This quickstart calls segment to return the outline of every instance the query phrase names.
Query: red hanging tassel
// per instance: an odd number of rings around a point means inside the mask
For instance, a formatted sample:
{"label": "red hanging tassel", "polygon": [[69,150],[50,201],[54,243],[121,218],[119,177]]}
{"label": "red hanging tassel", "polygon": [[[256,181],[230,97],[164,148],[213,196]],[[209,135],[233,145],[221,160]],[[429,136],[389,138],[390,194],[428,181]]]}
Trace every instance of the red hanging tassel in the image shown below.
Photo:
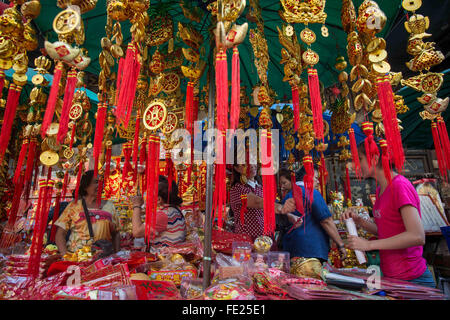
{"label": "red hanging tassel", "polygon": [[296,207],[296,209],[303,217],[305,213],[303,203],[303,193],[301,187],[296,184],[296,180],[295,175],[292,171],[291,176],[292,194],[295,201]]}
{"label": "red hanging tassel", "polygon": [[52,121],[56,105],[56,102],[58,98],[59,88],[62,72],[64,66],[62,62],[59,60],[55,67],[51,89],[48,97],[46,109],[45,113],[41,127],[41,138],[45,138],[48,129]]}
{"label": "red hanging tassel", "polygon": [[65,200],[66,198],[67,187],[69,183],[69,174],[67,170],[64,175],[62,190],[62,199]]}
{"label": "red hanging tassel", "polygon": [[165,175],[166,175],[168,179],[168,183],[169,195],[172,188],[172,184],[174,180],[175,169],[174,166],[173,162],[171,158],[171,152],[166,152],[166,162]]}
{"label": "red hanging tassel", "polygon": [[314,186],[314,171],[313,160],[311,156],[307,155],[303,157],[303,165],[305,168],[306,174],[304,177],[304,182],[307,199],[310,204],[314,203],[313,202]]}
{"label": "red hanging tassel", "polygon": [[43,199],[46,187],[46,180],[42,178],[39,182],[39,194],[38,201],[35,214],[33,235],[32,239],[32,243],[30,249],[30,255],[28,265],[28,275],[36,279],[39,273],[40,254],[40,250],[38,250],[38,244],[40,236],[40,231],[42,227],[41,209],[43,204]]}
{"label": "red hanging tassel", "polygon": [[247,203],[248,199],[248,195],[246,194],[241,194],[241,202],[240,219],[240,223],[243,227],[245,223],[245,215],[248,211],[248,207],[247,209],[248,204]]}
{"label": "red hanging tassel", "polygon": [[440,140],[437,125],[435,122],[431,122],[431,127],[434,144],[439,170],[441,175],[446,182],[448,181],[448,175],[447,170],[448,170],[443,153],[443,147]]}
{"label": "red hanging tassel", "polygon": [[24,188],[23,179],[24,181],[24,175],[25,174],[21,173],[18,180],[18,183],[15,184],[14,189],[14,193],[12,201],[12,204],[9,213],[8,222],[8,226],[12,229],[16,221],[18,211],[21,198],[22,192]]}
{"label": "red hanging tassel", "polygon": [[148,142],[148,159],[146,167],[147,173],[147,182],[146,207],[145,230],[145,237],[148,245],[150,244],[150,240],[154,238],[154,233],[151,232],[155,225],[156,221],[156,214],[158,194],[159,170],[159,146],[160,140],[159,136],[154,135],[150,135]]}
{"label": "red hanging tassel", "polygon": [[236,45],[233,49],[232,66],[232,89],[231,104],[230,127],[231,129],[235,129],[238,127],[240,110],[240,66],[239,51]]}
{"label": "red hanging tassel", "polygon": [[75,190],[74,200],[75,204],[78,200],[79,192],[79,188],[82,175],[84,167],[84,163],[82,160],[79,164],[78,168],[77,179]]}
{"label": "red hanging tassel", "polygon": [[[76,122],[72,122],[71,138],[70,140],[69,149],[72,150],[73,148],[73,144],[75,139],[76,127]],[[69,125],[70,127],[70,122]]]}
{"label": "red hanging tassel", "polygon": [[59,125],[57,136],[57,140],[61,143],[65,140],[67,133],[68,129],[69,117],[69,112],[71,107],[77,81],[77,73],[75,69],[73,69],[68,72],[68,75],[64,94],[64,98]]}
{"label": "red hanging tassel", "polygon": [[122,112],[122,109],[119,109],[118,106],[119,96],[121,84],[122,77],[123,71],[123,67],[125,60],[124,58],[120,58],[118,65],[118,70],[116,84],[116,89],[115,102],[114,100],[116,107],[115,114],[117,118]]}
{"label": "red hanging tassel", "polygon": [[[125,59],[122,63],[122,67],[120,75],[118,75],[118,81],[116,105],[117,105],[116,118],[119,122],[122,122],[125,128],[127,128],[131,113],[136,91],[137,82],[141,66],[138,60],[138,56],[137,49],[134,43],[129,43],[128,46]],[[120,61],[119,63],[119,69],[120,67]]]}
{"label": "red hanging tassel", "polygon": [[46,180],[42,179],[39,183],[39,196],[38,203],[35,215],[35,222],[34,226],[32,243],[30,249],[30,256],[28,266],[28,274],[34,279],[38,277],[42,250],[44,232],[47,224],[48,210],[50,208],[47,208],[49,200],[48,197],[51,201],[51,193],[53,189],[53,181],[51,180],[51,176],[52,170],[49,166]]}
{"label": "red hanging tassel", "polygon": [[133,145],[133,150],[132,157],[134,169],[133,172],[133,182],[136,183],[137,179],[138,168],[139,148],[139,141],[140,127],[141,119],[139,109],[137,112],[136,125],[134,138]]}
{"label": "red hanging tassel", "polygon": [[104,180],[105,185],[108,182],[110,174],[110,168],[111,162],[112,150],[111,146],[106,145],[105,160],[105,165]]}
{"label": "red hanging tassel", "polygon": [[226,130],[228,121],[227,119],[228,107],[228,80],[227,57],[226,52],[222,49],[217,52],[216,58],[216,80],[217,114],[217,127],[219,131]]}
{"label": "red hanging tassel", "polygon": [[326,189],[325,187],[328,176],[328,172],[326,167],[325,160],[323,152],[321,153],[320,164],[320,169],[319,174],[320,172],[320,180],[321,194],[322,192],[324,199],[326,195]]}
{"label": "red hanging tassel", "polygon": [[317,70],[313,68],[308,68],[308,83],[310,99],[311,103],[311,107],[313,115],[313,125],[315,134],[315,138],[319,140],[324,140],[323,124],[322,105],[320,94],[320,88]]}
{"label": "red hanging tassel", "polygon": [[139,162],[142,166],[147,160],[147,156],[146,152],[147,148],[147,139],[145,135],[141,143],[141,147],[139,157]]}
{"label": "red hanging tassel", "polygon": [[349,205],[350,206],[352,199],[351,187],[350,180],[349,171],[347,165],[346,168],[346,180],[347,198],[347,202]]}
{"label": "red hanging tassel", "polygon": [[225,216],[226,196],[226,135],[225,130],[221,130],[218,137],[217,144],[215,180],[215,187],[213,197],[213,208],[214,218],[218,217],[217,218],[218,222],[218,227],[222,229],[223,223],[223,217]]}
{"label": "red hanging tassel", "polygon": [[441,141],[441,145],[443,148],[442,153],[444,158],[445,158],[447,165],[447,170],[450,169],[450,144],[448,132],[444,121],[442,117],[440,115],[437,119],[437,124],[439,135]]}
{"label": "red hanging tassel", "polygon": [[262,152],[262,160],[261,160],[263,187],[264,209],[264,235],[273,235],[275,228],[275,196],[276,192],[273,168],[272,145],[272,135],[270,130],[263,129],[261,136],[261,146],[262,150],[266,150],[266,155]]}
{"label": "red hanging tassel", "polygon": [[49,241],[52,243],[56,242],[55,241],[56,229],[57,229],[55,224],[57,220],[59,217],[60,206],[61,200],[61,192],[57,192],[54,209],[52,220],[52,225],[50,233]]}
{"label": "red hanging tassel", "polygon": [[36,160],[35,154],[36,155],[37,142],[35,137],[31,137],[28,152],[26,166],[24,178],[24,182],[23,182],[26,189],[25,196],[24,194],[25,199],[29,199],[29,192],[31,185],[31,181],[34,168],[34,163]]}
{"label": "red hanging tassel", "polygon": [[379,151],[373,136],[373,123],[371,122],[363,122],[362,125],[362,129],[367,138],[366,138],[364,142],[365,146],[366,155],[368,162],[369,170],[372,166],[376,166],[375,159],[375,155],[379,155]]}
{"label": "red hanging tassel", "polygon": [[132,169],[131,166],[130,162],[132,150],[132,146],[131,143],[128,142],[123,145],[124,163],[122,170],[122,187],[124,186],[126,181],[128,181],[128,174],[131,170],[129,169]]}
{"label": "red hanging tassel", "polygon": [[385,137],[388,145],[390,157],[396,168],[400,172],[402,172],[405,158],[402,143],[400,131],[398,126],[396,108],[394,102],[394,96],[390,82],[387,77],[377,78],[377,89],[380,106],[383,118],[383,123],[385,131]]}
{"label": "red hanging tassel", "polygon": [[193,127],[193,111],[194,103],[193,99],[194,95],[193,88],[194,90],[194,83],[190,81],[189,81],[187,85],[186,93],[185,112],[185,128],[190,134],[192,137]]}
{"label": "red hanging tassel", "polygon": [[28,138],[25,138],[23,141],[22,145],[17,162],[15,171],[13,179],[13,183],[16,185],[18,183],[21,176],[22,169],[23,163],[24,161],[28,150],[29,140]]}
{"label": "red hanging tassel", "polygon": [[358,152],[355,135],[354,130],[355,129],[351,128],[349,130],[349,135],[350,145],[352,156],[354,166],[355,174],[359,180],[360,178],[361,180],[361,167],[359,159]]}
{"label": "red hanging tassel", "polygon": [[300,122],[300,116],[299,118],[300,113],[299,94],[298,88],[296,85],[292,85],[294,86],[291,86],[292,96],[293,105],[294,121],[294,127],[295,131],[298,131]]}
{"label": "red hanging tassel", "polygon": [[8,92],[7,103],[6,103],[2,126],[0,136],[0,165],[3,161],[5,152],[6,152],[10,139],[12,127],[13,125],[16,112],[22,87],[11,84]]}
{"label": "red hanging tassel", "polygon": [[392,179],[391,174],[391,168],[388,153],[388,147],[387,143],[385,139],[380,139],[379,143],[382,151],[382,163],[384,174],[389,184],[390,184]]}
{"label": "red hanging tassel", "polygon": [[97,110],[97,115],[95,131],[94,144],[93,148],[94,168],[94,177],[97,177],[98,173],[99,165],[99,159],[101,151],[102,144],[104,133],[104,128],[106,119],[107,107],[106,103],[99,103]]}

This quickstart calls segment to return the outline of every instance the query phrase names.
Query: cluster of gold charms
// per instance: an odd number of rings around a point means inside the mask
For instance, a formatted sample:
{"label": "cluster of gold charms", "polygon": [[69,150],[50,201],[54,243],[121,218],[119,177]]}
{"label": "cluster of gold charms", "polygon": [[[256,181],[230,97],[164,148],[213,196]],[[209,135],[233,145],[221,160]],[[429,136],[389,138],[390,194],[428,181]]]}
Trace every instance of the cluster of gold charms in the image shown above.
{"label": "cluster of gold charms", "polygon": [[449,98],[442,99],[437,97],[437,93],[443,84],[443,74],[439,73],[429,72],[430,68],[441,63],[445,58],[441,51],[435,50],[435,42],[425,42],[424,39],[432,35],[425,32],[429,27],[429,18],[415,13],[416,10],[420,8],[422,4],[421,0],[403,1],[402,5],[404,9],[413,13],[412,15],[404,24],[406,31],[410,34],[408,39],[407,52],[415,57],[405,64],[411,71],[419,71],[420,74],[401,81],[401,84],[410,87],[419,92],[423,92],[422,96],[418,98],[418,101],[423,104],[425,110],[419,113],[422,119],[434,120],[438,118],[441,114],[448,107]]}

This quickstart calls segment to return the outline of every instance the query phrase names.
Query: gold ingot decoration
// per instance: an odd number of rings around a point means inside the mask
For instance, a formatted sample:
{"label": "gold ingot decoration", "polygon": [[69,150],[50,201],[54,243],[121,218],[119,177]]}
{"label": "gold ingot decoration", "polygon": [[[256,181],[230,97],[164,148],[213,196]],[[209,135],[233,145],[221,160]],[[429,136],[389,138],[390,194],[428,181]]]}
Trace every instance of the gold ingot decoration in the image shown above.
{"label": "gold ingot decoration", "polygon": [[180,36],[185,44],[192,48],[196,50],[198,50],[204,39],[203,37],[192,25],[188,24],[184,24],[180,22],[178,22],[178,29]]}
{"label": "gold ingot decoration", "polygon": [[280,11],[280,15],[282,19],[288,23],[301,23],[305,24],[314,23],[319,23],[324,24],[327,17],[327,15],[324,11],[325,7],[325,0],[308,1],[288,0],[280,0],[283,10]]}

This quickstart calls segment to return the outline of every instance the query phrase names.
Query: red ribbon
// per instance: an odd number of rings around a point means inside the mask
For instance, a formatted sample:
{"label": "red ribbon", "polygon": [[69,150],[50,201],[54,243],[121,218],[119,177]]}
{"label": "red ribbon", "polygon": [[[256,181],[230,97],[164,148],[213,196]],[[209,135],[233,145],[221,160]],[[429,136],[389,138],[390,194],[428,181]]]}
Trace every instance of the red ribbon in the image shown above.
{"label": "red ribbon", "polygon": [[230,124],[230,128],[235,129],[238,127],[240,110],[240,66],[239,51],[236,45],[233,49],[232,68],[232,88],[231,105]]}
{"label": "red ribbon", "polygon": [[53,117],[56,105],[56,102],[58,98],[59,88],[63,67],[64,69],[63,63],[59,61],[56,65],[54,71],[53,79],[52,84],[48,98],[45,113],[41,127],[41,138],[45,138],[48,128],[52,122]]}
{"label": "red ribbon", "polygon": [[94,177],[97,177],[99,168],[99,159],[101,151],[102,144],[104,133],[104,129],[106,118],[107,111],[107,107],[106,103],[98,103],[97,114],[95,133],[93,150],[94,166]]}
{"label": "red ribbon", "polygon": [[63,105],[62,109],[61,114],[57,136],[57,140],[61,143],[63,143],[66,137],[68,129],[69,117],[70,108],[71,108],[77,82],[77,73],[75,69],[69,71],[66,83]]}
{"label": "red ribbon", "polygon": [[4,158],[5,153],[7,149],[10,139],[12,128],[14,121],[22,87],[11,84],[8,92],[7,103],[6,103],[2,126],[0,134],[0,163],[2,163]]}
{"label": "red ribbon", "polygon": [[319,140],[323,140],[324,138],[323,118],[322,111],[322,104],[320,94],[320,88],[317,70],[312,68],[308,69],[308,84],[312,111],[313,115],[313,124],[314,128],[315,138]]}

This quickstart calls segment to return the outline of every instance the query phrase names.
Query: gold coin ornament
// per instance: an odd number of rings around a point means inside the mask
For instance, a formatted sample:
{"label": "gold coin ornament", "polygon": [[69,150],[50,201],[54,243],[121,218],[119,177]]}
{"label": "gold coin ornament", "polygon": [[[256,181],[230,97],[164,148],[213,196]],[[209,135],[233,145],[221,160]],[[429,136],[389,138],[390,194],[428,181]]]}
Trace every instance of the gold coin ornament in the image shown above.
{"label": "gold coin ornament", "polygon": [[45,79],[43,75],[41,74],[37,74],[32,77],[32,81],[33,85],[37,86],[42,85],[45,81]]}
{"label": "gold coin ornament", "polygon": [[319,61],[319,56],[317,53],[310,49],[309,49],[303,53],[302,56],[304,62],[309,65],[314,65],[318,63]]}
{"label": "gold coin ornament", "polygon": [[367,52],[371,53],[372,52],[378,49],[381,50],[386,48],[386,41],[382,38],[374,38],[374,39],[370,41],[366,48]]}
{"label": "gold coin ornament", "polygon": [[180,79],[179,75],[173,72],[168,72],[170,73],[165,74],[163,80],[162,86],[162,90],[166,93],[169,94],[177,90],[180,85]]}
{"label": "gold coin ornament", "polygon": [[383,61],[387,58],[387,51],[383,49],[381,50],[377,50],[369,54],[369,61],[373,63],[377,63]]}
{"label": "gold coin ornament", "polygon": [[70,119],[75,121],[81,117],[83,112],[83,109],[81,104],[77,103],[75,105],[74,103],[70,109],[69,113],[69,117]]}
{"label": "gold coin ornament", "polygon": [[8,70],[8,69],[12,68],[13,64],[12,61],[13,60],[5,59],[0,58],[0,68],[4,70]]}
{"label": "gold coin ornament", "polygon": [[163,125],[161,131],[162,129],[163,133],[168,134],[172,133],[176,128],[178,124],[178,118],[176,114],[172,112],[168,112],[167,115],[166,120]]}
{"label": "gold coin ornament", "polygon": [[61,12],[54,18],[53,23],[53,28],[56,33],[62,35],[68,34],[74,32],[79,26],[81,22],[81,18],[80,14],[71,8],[67,8],[67,9]]}
{"label": "gold coin ornament", "polygon": [[69,148],[65,148],[63,152],[63,154],[64,158],[69,159],[71,159],[73,157],[74,153],[74,151],[73,150]]}
{"label": "gold coin ornament", "polygon": [[164,102],[160,100],[157,100],[149,104],[149,105],[144,112],[143,117],[144,126],[149,130],[156,130],[161,127],[164,123],[166,119],[167,115],[167,108]]}
{"label": "gold coin ornament", "polygon": [[402,2],[402,6],[405,10],[413,12],[419,9],[422,5],[422,1],[420,0],[403,0]]}
{"label": "gold coin ornament", "polygon": [[373,63],[372,66],[373,71],[381,75],[383,75],[387,73],[391,70],[390,64],[385,61],[382,61],[378,63]]}
{"label": "gold coin ornament", "polygon": [[57,164],[59,160],[59,155],[53,151],[48,150],[41,153],[40,158],[41,163],[46,166],[52,166]]}
{"label": "gold coin ornament", "polygon": [[47,130],[47,136],[49,136],[56,135],[58,132],[59,128],[59,124],[57,123],[51,123]]}
{"label": "gold coin ornament", "polygon": [[308,45],[310,45],[316,41],[316,36],[314,32],[311,29],[307,28],[306,28],[301,31],[300,36],[301,40],[307,44]]}
{"label": "gold coin ornament", "polygon": [[324,24],[321,28],[321,33],[323,37],[327,37],[329,36],[329,32],[328,29]]}
{"label": "gold coin ornament", "polygon": [[288,25],[285,29],[285,35],[289,37],[293,36],[294,32],[294,29],[292,25]]}

